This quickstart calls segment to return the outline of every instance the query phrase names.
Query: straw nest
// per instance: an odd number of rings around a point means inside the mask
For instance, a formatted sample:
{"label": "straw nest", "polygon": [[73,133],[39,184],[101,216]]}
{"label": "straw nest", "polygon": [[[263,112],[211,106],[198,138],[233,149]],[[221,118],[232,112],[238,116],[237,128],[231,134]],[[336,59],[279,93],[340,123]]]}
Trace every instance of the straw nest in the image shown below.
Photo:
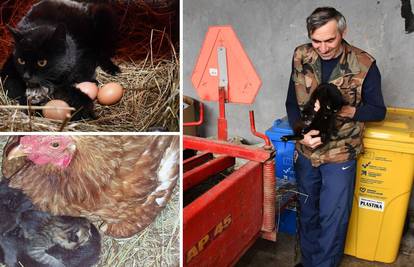
{"label": "straw nest", "polygon": [[[128,239],[117,239],[101,234],[102,239],[101,244],[102,246],[100,260],[97,266],[106,266],[110,267],[127,266],[152,266],[156,267],[173,266],[179,266],[180,252],[180,213],[179,190],[180,187],[179,182],[172,194],[171,198],[165,209],[158,215],[155,221],[141,232]],[[7,140],[7,136],[0,136],[0,163],[1,161],[3,146]]]}
{"label": "straw nest", "polygon": [[[151,1],[147,0],[125,1],[109,1],[118,17],[119,25],[119,46],[115,60],[120,66],[122,73],[116,76],[110,76],[97,69],[97,81],[102,84],[112,81],[120,83],[126,89],[121,102],[111,106],[102,106],[96,103],[95,110],[98,118],[93,120],[64,123],[37,116],[28,116],[30,111],[7,107],[14,104],[1,89],[0,98],[0,126],[0,131],[85,131],[92,132],[99,131],[116,132],[161,130],[166,131],[179,131],[179,57],[178,53],[179,27],[178,0]],[[5,24],[15,25],[36,0],[27,0],[15,1],[9,0],[0,5],[0,61],[2,65],[12,49],[12,41]]]}
{"label": "straw nest", "polygon": [[120,64],[122,73],[116,76],[111,76],[99,70],[97,78],[98,82],[102,84],[112,81],[120,83],[125,90],[124,96],[117,104],[109,106],[105,106],[95,103],[95,111],[98,118],[95,120],[70,122],[65,125],[60,121],[56,121],[38,116],[28,116],[29,112],[18,109],[4,107],[16,104],[8,98],[2,89],[0,93],[0,104],[3,108],[0,107],[0,131],[12,131],[16,132],[23,131],[85,131],[89,132],[100,131],[115,132],[138,131],[147,131],[153,127],[159,127],[165,130],[172,131],[178,131],[179,97],[179,69],[178,62],[171,60],[144,60],[138,63],[134,62]]}

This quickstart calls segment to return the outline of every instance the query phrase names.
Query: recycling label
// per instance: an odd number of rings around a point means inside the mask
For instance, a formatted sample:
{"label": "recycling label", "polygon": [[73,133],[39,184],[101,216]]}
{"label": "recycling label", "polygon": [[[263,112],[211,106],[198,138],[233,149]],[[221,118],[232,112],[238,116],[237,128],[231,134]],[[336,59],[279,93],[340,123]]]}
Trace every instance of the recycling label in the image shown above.
{"label": "recycling label", "polygon": [[384,210],[385,203],[382,201],[380,201],[363,197],[359,197],[359,208],[361,208],[373,210],[383,212]]}

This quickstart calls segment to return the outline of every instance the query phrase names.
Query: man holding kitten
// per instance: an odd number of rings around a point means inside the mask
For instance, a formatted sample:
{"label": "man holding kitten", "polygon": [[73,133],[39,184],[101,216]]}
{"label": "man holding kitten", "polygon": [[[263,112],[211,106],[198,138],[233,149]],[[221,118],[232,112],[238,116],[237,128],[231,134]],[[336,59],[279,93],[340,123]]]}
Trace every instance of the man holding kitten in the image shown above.
{"label": "man holding kitten", "polygon": [[347,230],[352,204],[356,171],[356,160],[363,148],[362,139],[365,121],[379,121],[384,119],[386,111],[381,90],[381,77],[374,58],[366,52],[351,45],[344,40],[347,29],[346,21],[343,15],[332,7],[321,7],[314,10],[306,20],[308,33],[311,43],[302,45],[294,50],[292,70],[286,102],[286,106],[289,122],[292,128],[301,117],[301,111],[315,88],[322,83],[331,83],[337,86],[348,105],[344,106],[338,114],[336,123],[338,131],[327,144],[322,144],[317,130],[312,130],[304,135],[304,139],[296,142],[295,167],[298,191],[305,195],[299,197],[300,212],[299,225],[299,233],[302,257],[301,262],[296,266],[315,267],[325,267],[338,266],[342,258]]}

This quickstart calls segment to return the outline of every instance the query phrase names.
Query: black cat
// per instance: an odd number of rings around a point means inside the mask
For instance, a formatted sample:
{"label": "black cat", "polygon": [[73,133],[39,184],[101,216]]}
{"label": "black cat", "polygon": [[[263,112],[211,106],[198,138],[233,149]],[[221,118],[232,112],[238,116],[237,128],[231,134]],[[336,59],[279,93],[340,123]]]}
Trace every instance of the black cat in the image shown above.
{"label": "black cat", "polygon": [[95,81],[95,69],[99,66],[106,72],[114,75],[121,70],[110,60],[116,51],[117,29],[115,15],[107,4],[93,3],[84,3],[68,0],[42,0],[31,8],[25,16],[21,19],[16,28],[8,27],[14,38],[14,49],[2,68],[1,75],[7,95],[11,98],[18,100],[20,104],[26,105],[28,98],[32,104],[41,105],[51,99],[61,99],[79,111],[73,119],[88,118],[94,117],[93,108],[93,101],[85,94],[74,87],[76,83],[87,81]]}
{"label": "black cat", "polygon": [[100,236],[98,230],[89,222],[84,218],[79,218],[67,216],[53,216],[45,212],[35,210],[30,200],[19,190],[8,187],[6,180],[0,183],[0,262],[4,263],[8,266],[21,266],[20,263],[24,266],[43,267],[48,266],[61,267],[65,266],[70,267],[76,267],[93,266],[99,260],[100,248]]}
{"label": "black cat", "polygon": [[323,145],[330,141],[332,136],[337,133],[336,122],[336,114],[340,111],[343,106],[347,104],[344,100],[340,91],[335,85],[328,83],[322,83],[315,89],[306,105],[301,113],[301,120],[299,120],[293,128],[294,131],[294,135],[286,135],[281,137],[281,141],[298,140],[302,140],[305,134],[312,130],[318,130],[319,134],[312,137],[321,137],[322,146]]}

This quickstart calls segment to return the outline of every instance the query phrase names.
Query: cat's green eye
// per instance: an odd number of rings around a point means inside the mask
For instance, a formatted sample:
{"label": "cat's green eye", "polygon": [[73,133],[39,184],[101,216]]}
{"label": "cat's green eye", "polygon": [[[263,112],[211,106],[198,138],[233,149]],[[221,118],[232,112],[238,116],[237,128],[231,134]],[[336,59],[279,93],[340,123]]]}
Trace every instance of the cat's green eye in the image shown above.
{"label": "cat's green eye", "polygon": [[38,66],[43,67],[45,67],[47,64],[47,60],[45,59],[41,60],[38,60],[37,62]]}
{"label": "cat's green eye", "polygon": [[17,62],[21,65],[25,65],[25,61],[19,57],[17,60]]}

